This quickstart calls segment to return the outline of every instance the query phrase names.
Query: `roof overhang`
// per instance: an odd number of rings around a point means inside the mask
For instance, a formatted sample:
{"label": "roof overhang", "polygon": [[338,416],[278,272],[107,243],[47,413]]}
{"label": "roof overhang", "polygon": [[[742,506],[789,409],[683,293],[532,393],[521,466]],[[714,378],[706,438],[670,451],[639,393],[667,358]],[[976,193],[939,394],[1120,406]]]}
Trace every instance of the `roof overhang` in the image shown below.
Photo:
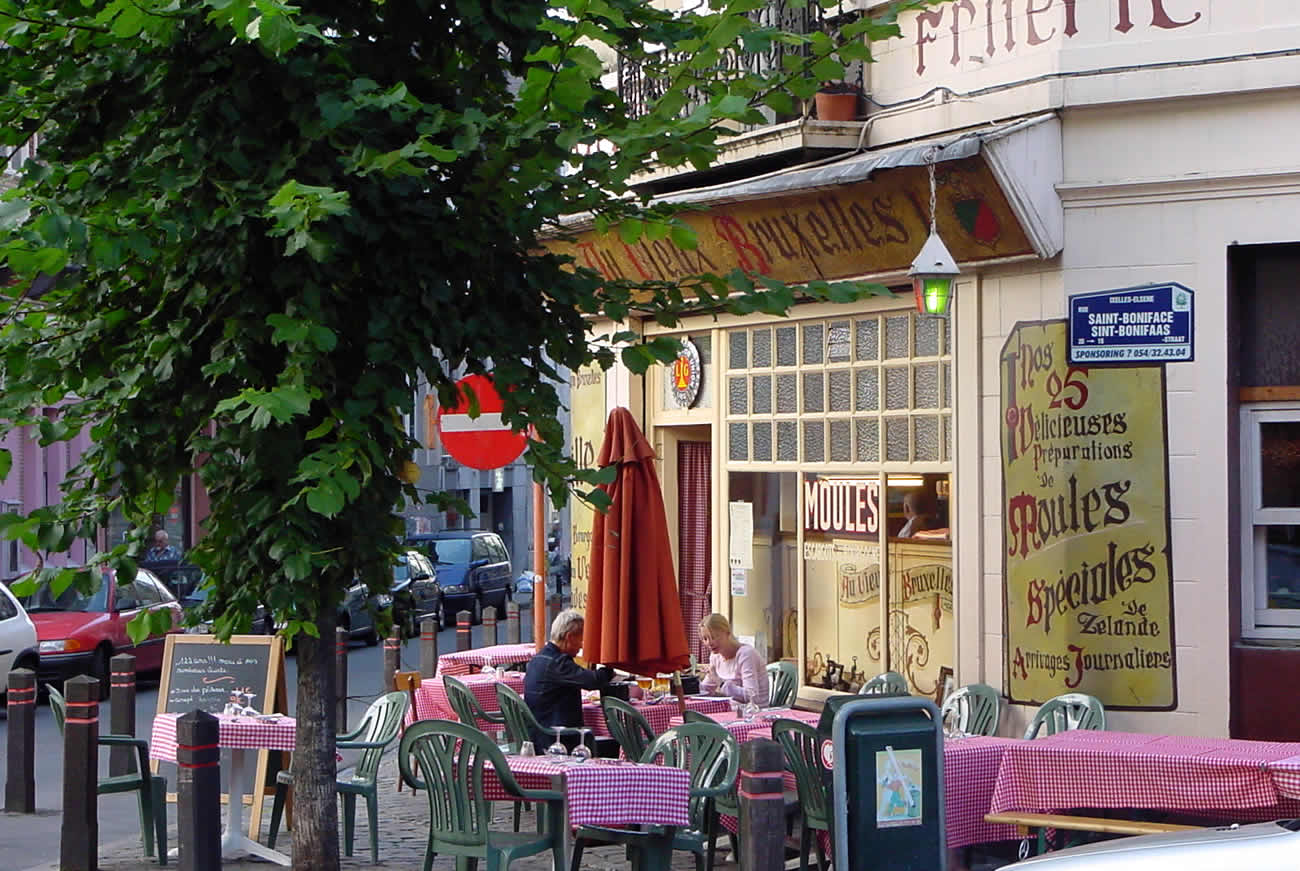
{"label": "roof overhang", "polygon": [[938,231],[960,265],[1052,258],[1064,245],[1063,209],[1055,188],[1063,174],[1060,120],[1049,114],[977,130],[806,165],[727,184],[666,194],[653,200],[687,206],[680,216],[695,229],[699,245],[693,252],[679,249],[666,239],[624,244],[616,232],[595,233],[590,215],[577,215],[566,221],[567,240],[553,239],[545,246],[607,276],[636,280],[677,279],[704,272],[726,274],[736,267],[791,282],[904,272],[930,231],[928,162],[936,163]]}

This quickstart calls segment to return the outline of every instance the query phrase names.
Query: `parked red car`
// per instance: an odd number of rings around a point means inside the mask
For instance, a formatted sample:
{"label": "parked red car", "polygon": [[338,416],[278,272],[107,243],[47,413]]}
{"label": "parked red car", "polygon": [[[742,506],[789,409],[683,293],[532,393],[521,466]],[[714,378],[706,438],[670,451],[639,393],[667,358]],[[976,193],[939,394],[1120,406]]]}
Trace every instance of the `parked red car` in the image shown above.
{"label": "parked red car", "polygon": [[20,598],[36,628],[40,655],[39,683],[60,685],[66,679],[83,673],[100,680],[101,698],[107,698],[110,684],[110,658],[125,652],[135,656],[137,673],[154,672],[161,670],[166,634],[153,635],[138,645],[133,643],[127,634],[127,623],[143,610],[167,609],[173,613],[171,632],[179,632],[183,611],[173,594],[149,571],[141,569],[132,584],[120,586],[107,580],[90,596],[70,588],[56,597],[46,581],[29,595]]}

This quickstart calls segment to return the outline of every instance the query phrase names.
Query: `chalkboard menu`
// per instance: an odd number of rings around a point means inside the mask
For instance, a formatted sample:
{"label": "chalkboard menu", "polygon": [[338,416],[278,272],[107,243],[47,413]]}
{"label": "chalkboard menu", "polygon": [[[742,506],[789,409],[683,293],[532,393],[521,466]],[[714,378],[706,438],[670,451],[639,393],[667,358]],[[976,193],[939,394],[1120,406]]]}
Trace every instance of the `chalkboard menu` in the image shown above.
{"label": "chalkboard menu", "polygon": [[[169,635],[167,641],[160,691],[160,712],[186,713],[196,709],[219,714],[234,692],[253,693],[252,706],[268,714],[276,709],[276,694],[283,670],[282,638],[274,636],[234,636],[228,644],[206,635]],[[240,703],[247,704],[246,697],[240,696]]]}

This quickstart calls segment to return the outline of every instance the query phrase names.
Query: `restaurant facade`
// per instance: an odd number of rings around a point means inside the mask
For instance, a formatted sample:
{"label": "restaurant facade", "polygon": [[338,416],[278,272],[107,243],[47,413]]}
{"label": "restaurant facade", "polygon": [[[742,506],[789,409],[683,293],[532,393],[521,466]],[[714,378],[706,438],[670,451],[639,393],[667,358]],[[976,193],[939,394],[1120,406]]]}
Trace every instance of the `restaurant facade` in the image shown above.
{"label": "restaurant facade", "polygon": [[[856,279],[890,288],[848,304],[801,301],[785,317],[701,313],[670,329],[635,317],[619,328],[682,340],[680,358],[639,378],[622,369],[578,371],[570,383],[575,457],[593,461],[608,410],[631,407],[657,451],[688,627],[717,609],[768,658],[797,664],[802,698],[813,703],[889,669],[905,675],[914,694],[940,696],[947,686],[986,682],[1005,697],[1001,733],[1019,734],[1039,702],[1072,690],[1102,698],[1112,730],[1295,739],[1300,705],[1275,692],[1300,674],[1300,372],[1295,283],[1300,272],[1300,160],[1292,143],[1300,124],[1300,10],[1284,0],[958,0],[901,16],[902,36],[875,46],[860,121],[800,119],[739,136],[724,182],[651,174],[663,199],[688,203],[700,247],[682,252],[666,240],[629,245],[593,230],[553,247],[606,274],[653,279],[741,269],[791,282]],[[906,273],[931,228],[933,224],[961,268],[946,318],[918,314]],[[1111,315],[1072,304],[1104,348],[1071,362],[1070,298],[1110,290]],[[575,606],[582,606],[591,512],[571,511]],[[1156,305],[1164,294],[1194,328],[1173,337]],[[1157,346],[1130,360],[1119,355],[1140,336]],[[746,154],[767,161],[745,176]]]}

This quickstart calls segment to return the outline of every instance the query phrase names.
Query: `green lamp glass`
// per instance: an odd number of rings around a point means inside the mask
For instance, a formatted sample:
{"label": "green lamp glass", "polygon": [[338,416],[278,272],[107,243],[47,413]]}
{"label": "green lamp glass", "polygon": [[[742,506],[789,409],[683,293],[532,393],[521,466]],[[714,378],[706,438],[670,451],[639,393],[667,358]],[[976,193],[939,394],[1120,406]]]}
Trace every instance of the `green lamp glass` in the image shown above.
{"label": "green lamp glass", "polygon": [[952,298],[953,280],[960,272],[953,258],[936,231],[932,230],[926,242],[908,270],[912,279],[918,314],[943,318],[948,315]]}

